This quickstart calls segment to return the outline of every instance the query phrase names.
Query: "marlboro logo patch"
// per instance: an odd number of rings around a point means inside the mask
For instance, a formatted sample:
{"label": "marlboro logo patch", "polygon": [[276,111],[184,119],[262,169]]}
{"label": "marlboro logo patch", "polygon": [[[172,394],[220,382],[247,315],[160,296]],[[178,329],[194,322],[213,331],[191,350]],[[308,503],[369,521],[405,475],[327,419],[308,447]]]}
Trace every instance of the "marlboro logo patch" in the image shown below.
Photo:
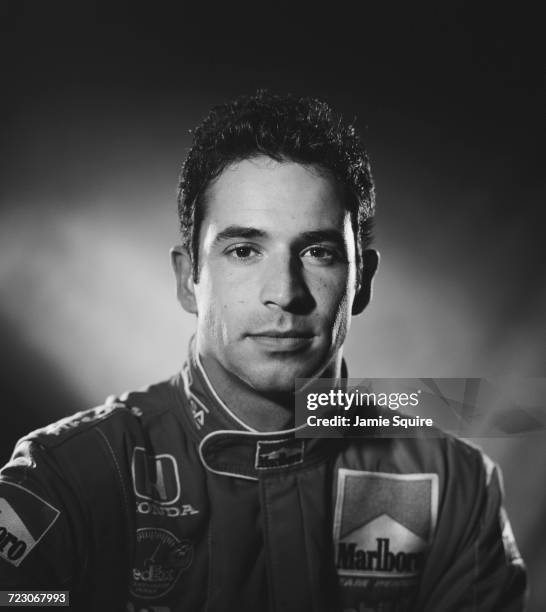
{"label": "marlboro logo patch", "polygon": [[355,586],[359,583],[364,586],[361,579],[411,579],[418,576],[424,563],[426,549],[434,533],[438,502],[438,476],[434,474],[396,474],[340,469],[339,474],[334,521],[334,539],[336,550],[336,564],[339,577],[358,579],[350,582]]}

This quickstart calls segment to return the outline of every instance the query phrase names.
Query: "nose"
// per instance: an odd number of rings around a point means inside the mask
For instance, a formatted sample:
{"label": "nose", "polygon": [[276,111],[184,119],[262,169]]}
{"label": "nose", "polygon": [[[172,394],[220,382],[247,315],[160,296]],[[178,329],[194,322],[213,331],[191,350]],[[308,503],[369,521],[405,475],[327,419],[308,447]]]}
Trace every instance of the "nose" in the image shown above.
{"label": "nose", "polygon": [[260,298],[263,304],[272,308],[278,308],[296,314],[304,314],[313,309],[314,301],[305,279],[301,259],[287,254],[282,256],[272,257],[263,273]]}

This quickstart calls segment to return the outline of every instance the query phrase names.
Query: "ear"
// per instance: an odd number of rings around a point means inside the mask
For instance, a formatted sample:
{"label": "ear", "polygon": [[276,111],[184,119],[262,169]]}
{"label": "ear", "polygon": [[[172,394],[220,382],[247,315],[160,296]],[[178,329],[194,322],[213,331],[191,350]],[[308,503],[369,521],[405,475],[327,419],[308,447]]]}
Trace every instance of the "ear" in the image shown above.
{"label": "ear", "polygon": [[197,307],[194,288],[192,259],[187,249],[181,246],[174,246],[170,251],[172,265],[176,280],[177,298],[183,309],[192,314],[197,314]]}
{"label": "ear", "polygon": [[372,285],[374,276],[378,268],[379,262],[379,253],[373,249],[368,249],[363,252],[362,257],[360,273],[360,282],[353,302],[352,313],[354,315],[360,314],[370,302],[372,294]]}

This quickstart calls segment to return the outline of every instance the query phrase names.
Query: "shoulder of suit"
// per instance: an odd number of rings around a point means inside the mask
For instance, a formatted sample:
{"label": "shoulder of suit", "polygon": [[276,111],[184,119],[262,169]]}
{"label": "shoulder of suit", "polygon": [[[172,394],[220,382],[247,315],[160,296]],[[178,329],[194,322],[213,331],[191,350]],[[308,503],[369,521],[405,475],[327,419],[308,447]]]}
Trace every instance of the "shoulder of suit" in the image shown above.
{"label": "shoulder of suit", "polygon": [[139,433],[152,421],[171,409],[175,400],[173,394],[172,381],[168,380],[139,391],[129,392],[119,396],[111,396],[107,398],[104,404],[87,410],[77,412],[29,433],[18,442],[35,442],[47,448],[53,448],[80,437],[91,434],[99,429],[106,434],[113,435],[126,433],[135,435],[139,438]]}
{"label": "shoulder of suit", "polygon": [[[425,429],[416,427],[407,430],[408,435],[403,437],[394,437],[390,435],[379,435],[375,438],[364,438],[357,442],[363,454],[371,453],[382,458],[386,466],[390,465],[403,472],[435,472],[458,477],[468,476],[469,480],[475,481],[482,479],[489,485],[494,473],[499,471],[497,466],[494,462],[478,445],[435,427]],[[388,412],[378,409],[378,414],[385,416],[391,416]]]}

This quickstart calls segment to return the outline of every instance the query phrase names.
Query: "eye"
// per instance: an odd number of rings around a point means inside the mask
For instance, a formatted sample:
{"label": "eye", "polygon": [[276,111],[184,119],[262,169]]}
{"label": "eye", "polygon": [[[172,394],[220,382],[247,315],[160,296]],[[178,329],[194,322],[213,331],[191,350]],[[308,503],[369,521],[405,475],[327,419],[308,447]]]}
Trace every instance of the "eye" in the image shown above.
{"label": "eye", "polygon": [[334,261],[338,259],[338,255],[335,250],[327,247],[321,246],[312,246],[302,253],[302,257],[306,258],[318,263],[325,264],[333,263]]}
{"label": "eye", "polygon": [[235,259],[242,260],[248,260],[254,257],[259,255],[259,253],[254,247],[247,245],[236,245],[226,250],[226,254]]}

